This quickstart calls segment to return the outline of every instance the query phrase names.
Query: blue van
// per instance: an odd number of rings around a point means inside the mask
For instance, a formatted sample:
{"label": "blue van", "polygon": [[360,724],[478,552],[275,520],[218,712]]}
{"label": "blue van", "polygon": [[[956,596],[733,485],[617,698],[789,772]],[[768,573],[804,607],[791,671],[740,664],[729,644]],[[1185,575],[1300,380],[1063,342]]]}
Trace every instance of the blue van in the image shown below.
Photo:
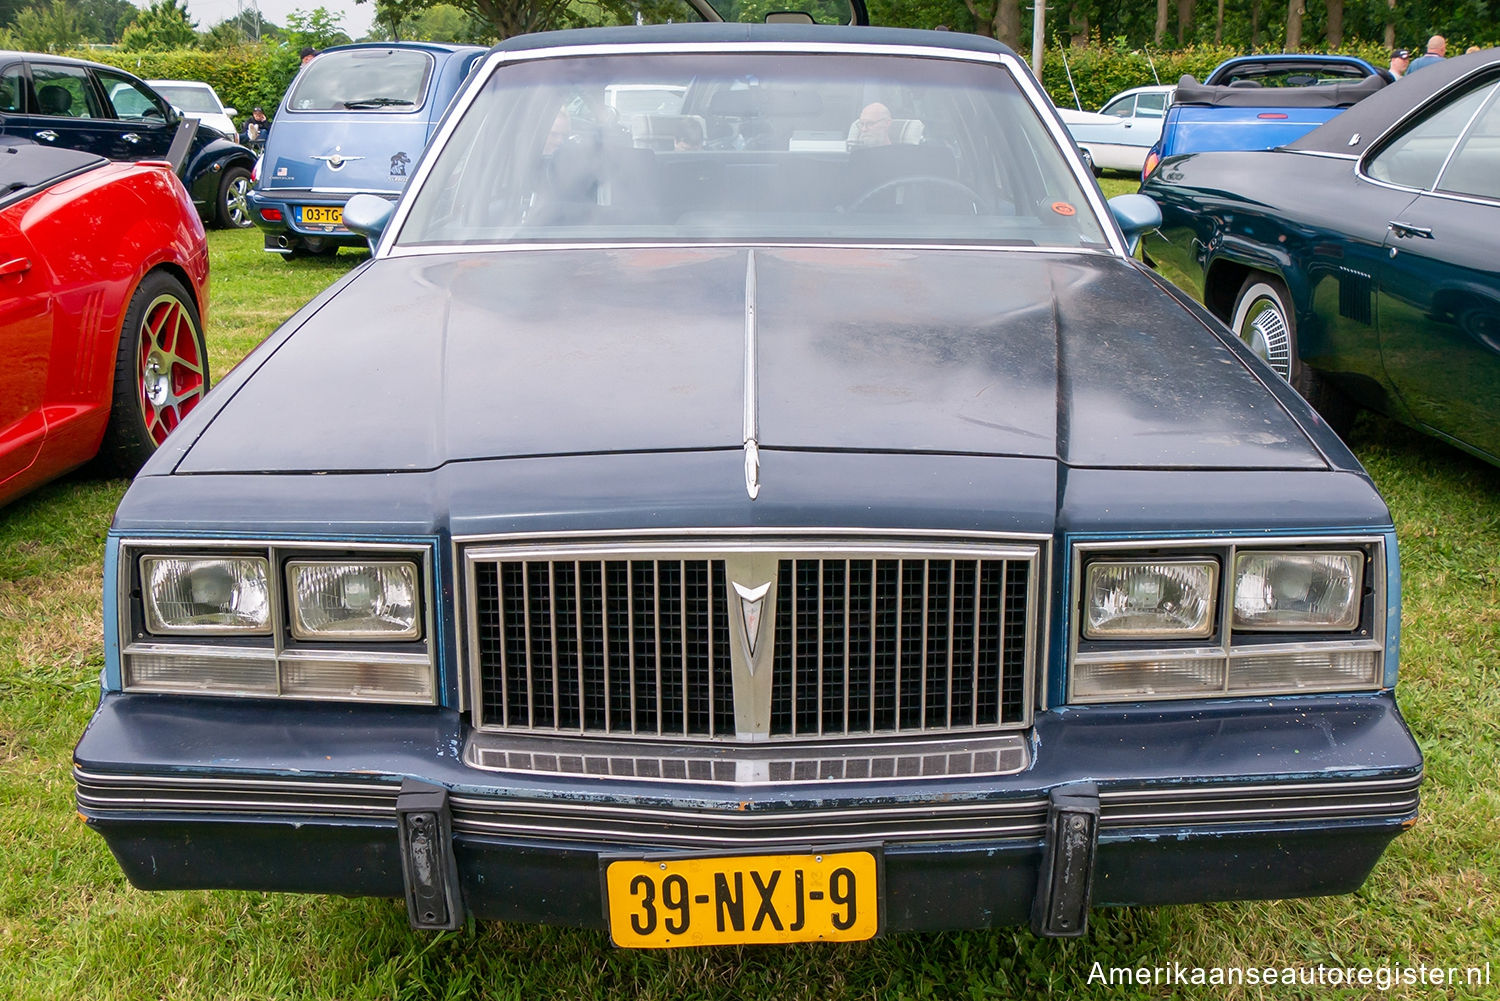
{"label": "blue van", "polygon": [[419,42],[353,44],[326,49],[302,69],[287,92],[270,128],[249,200],[254,221],[265,231],[265,249],[288,257],[332,255],[341,246],[366,246],[365,238],[343,227],[343,205],[353,193],[369,193],[395,199],[401,192],[412,169],[447,106],[485,50],[481,47]]}

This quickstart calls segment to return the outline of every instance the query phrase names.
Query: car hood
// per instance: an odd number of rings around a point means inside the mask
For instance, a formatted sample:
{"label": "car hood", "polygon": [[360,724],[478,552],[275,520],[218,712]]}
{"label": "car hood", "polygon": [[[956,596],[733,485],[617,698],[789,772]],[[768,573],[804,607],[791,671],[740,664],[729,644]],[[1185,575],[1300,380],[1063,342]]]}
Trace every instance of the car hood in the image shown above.
{"label": "car hood", "polygon": [[422,256],[374,260],[285,337],[275,337],[246,363],[258,369],[227,387],[211,420],[177,465],[180,472],[401,471],[472,459],[743,448],[749,426],[763,450],[898,452],[1046,457],[1085,467],[1324,468],[1325,459],[1243,359],[1140,269],[1109,255],[982,250],[643,248],[611,251],[552,250]]}

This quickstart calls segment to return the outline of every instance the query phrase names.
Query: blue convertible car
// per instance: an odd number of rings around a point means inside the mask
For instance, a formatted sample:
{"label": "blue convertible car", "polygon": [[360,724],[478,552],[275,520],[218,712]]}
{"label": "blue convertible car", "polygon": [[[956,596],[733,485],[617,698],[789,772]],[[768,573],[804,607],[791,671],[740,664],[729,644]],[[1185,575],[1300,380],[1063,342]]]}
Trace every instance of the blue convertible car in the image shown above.
{"label": "blue convertible car", "polygon": [[[400,201],[351,197],[344,221],[377,241],[374,255],[275,332],[191,413],[126,493],[107,542],[104,692],[75,756],[78,808],[140,888],[256,888],[403,898],[416,927],[455,928],[469,916],[595,927],[629,948],[862,939],[887,932],[1029,923],[1042,935],[1080,935],[1091,907],[1350,892],[1416,814],[1423,761],[1396,705],[1400,577],[1390,514],[1363,469],[1315,413],[1214,318],[1129,255],[1129,241],[1160,218],[1140,195],[1105,203],[1025,62],[992,40],[956,33],[778,24],[634,27],[515,37],[490,53],[449,113]],[[626,106],[620,93],[670,93],[671,108]]]}

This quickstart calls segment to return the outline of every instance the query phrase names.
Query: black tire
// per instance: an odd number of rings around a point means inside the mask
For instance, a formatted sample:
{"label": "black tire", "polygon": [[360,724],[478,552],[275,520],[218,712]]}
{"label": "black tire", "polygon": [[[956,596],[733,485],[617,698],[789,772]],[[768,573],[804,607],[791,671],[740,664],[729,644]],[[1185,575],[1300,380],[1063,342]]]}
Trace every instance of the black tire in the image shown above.
{"label": "black tire", "polygon": [[1229,327],[1250,350],[1263,360],[1313,406],[1339,435],[1345,435],[1351,429],[1358,407],[1342,392],[1316,370],[1302,362],[1297,349],[1296,316],[1291,297],[1284,283],[1278,279],[1262,273],[1252,273],[1245,280],[1236,298]]}
{"label": "black tire", "polygon": [[99,454],[99,463],[109,471],[126,476],[134,474],[189,411],[200,403],[210,384],[206,347],[197,303],[180,281],[164,271],[154,271],[145,277],[131,298],[119,336],[110,416]]}
{"label": "black tire", "polygon": [[224,229],[247,228],[254,224],[247,196],[251,185],[250,171],[243,167],[237,166],[226,169],[221,179],[216,207],[217,226]]}

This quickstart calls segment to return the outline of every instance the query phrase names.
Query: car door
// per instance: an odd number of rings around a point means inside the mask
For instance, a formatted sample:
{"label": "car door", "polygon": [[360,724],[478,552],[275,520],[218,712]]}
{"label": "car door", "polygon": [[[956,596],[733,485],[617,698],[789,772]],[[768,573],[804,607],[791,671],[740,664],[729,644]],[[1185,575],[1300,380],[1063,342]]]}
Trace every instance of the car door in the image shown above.
{"label": "car door", "polygon": [[47,375],[54,317],[46,267],[23,232],[4,213],[0,211],[0,389],[0,492],[3,496],[5,482],[29,468],[41,446],[46,428],[42,407]]}
{"label": "car door", "polygon": [[5,69],[0,75],[15,74],[18,86],[30,95],[23,105],[24,111],[12,118],[7,116],[6,133],[47,145],[86,151],[108,156],[114,140],[111,129],[105,124],[102,104],[84,66],[28,59]]}
{"label": "car door", "polygon": [[1389,221],[1379,282],[1378,317],[1382,360],[1389,377],[1414,419],[1495,459],[1500,453],[1500,315],[1500,273],[1495,252],[1495,234],[1500,231],[1500,81],[1492,79],[1471,87],[1436,108],[1371,159],[1371,175],[1403,180],[1419,189],[1408,206]]}
{"label": "car door", "polygon": [[166,159],[175,129],[174,116],[169,107],[158,95],[130,76],[99,67],[94,72],[103,97],[108,102],[107,113],[111,120],[112,152],[105,154],[116,160]]}

